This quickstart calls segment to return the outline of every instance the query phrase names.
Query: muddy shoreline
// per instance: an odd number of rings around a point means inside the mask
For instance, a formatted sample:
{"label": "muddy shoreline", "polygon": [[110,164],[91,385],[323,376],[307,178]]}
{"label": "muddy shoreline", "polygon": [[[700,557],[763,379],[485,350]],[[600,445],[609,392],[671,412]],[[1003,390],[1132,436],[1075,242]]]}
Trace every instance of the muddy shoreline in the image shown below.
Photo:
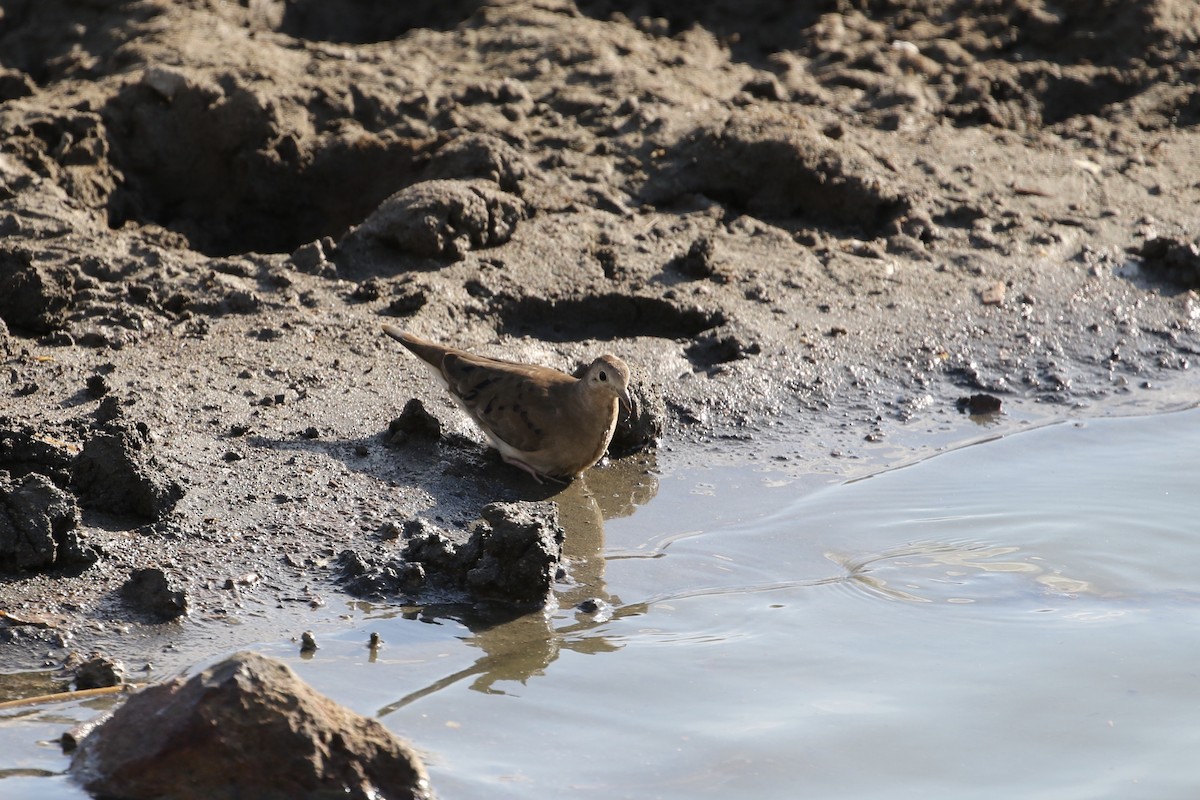
{"label": "muddy shoreline", "polygon": [[[492,502],[554,501],[568,537],[590,495],[607,497],[599,517],[628,513],[653,492],[658,458],[675,465],[765,462],[784,472],[846,474],[912,459],[913,442],[972,438],[957,401],[982,394],[1001,401],[990,430],[1001,434],[1022,419],[1173,408],[1200,345],[1196,162],[1200,162],[1200,16],[1189,2],[1113,3],[1099,16],[1085,3],[1015,3],[1004,13],[983,2],[872,4],[872,14],[816,2],[781,19],[770,4],[712,5],[698,18],[674,3],[461,2],[389,12],[351,1],[332,17],[321,3],[9,0],[0,19],[0,340],[4,371],[0,405],[0,636],[4,670],[40,668],[97,649],[151,674],[330,619],[361,596],[346,590],[344,553],[378,567],[399,557],[414,525],[464,540]],[[415,363],[379,333],[383,321],[487,354],[573,370],[608,349],[632,364],[647,416],[625,432],[621,454],[573,487],[540,487],[502,463]],[[395,422],[413,397],[437,420],[437,436],[399,435]],[[150,593],[124,589],[137,570],[153,570]]]}

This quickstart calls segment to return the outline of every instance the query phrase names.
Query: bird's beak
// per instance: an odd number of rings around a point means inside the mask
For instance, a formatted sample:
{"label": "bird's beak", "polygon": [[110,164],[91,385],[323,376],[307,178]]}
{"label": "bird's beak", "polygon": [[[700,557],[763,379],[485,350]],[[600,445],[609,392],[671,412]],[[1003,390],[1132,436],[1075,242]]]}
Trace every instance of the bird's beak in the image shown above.
{"label": "bird's beak", "polygon": [[626,387],[618,396],[620,405],[625,411],[631,417],[636,415],[636,405],[631,392]]}

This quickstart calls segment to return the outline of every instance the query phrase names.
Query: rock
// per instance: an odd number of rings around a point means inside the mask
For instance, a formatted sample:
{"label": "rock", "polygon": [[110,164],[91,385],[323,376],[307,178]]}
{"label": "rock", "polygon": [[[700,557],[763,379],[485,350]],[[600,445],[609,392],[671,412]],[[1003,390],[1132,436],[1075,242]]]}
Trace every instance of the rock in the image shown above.
{"label": "rock", "polygon": [[76,529],[79,523],[79,512],[73,497],[59,488],[46,476],[36,473],[29,473],[21,479],[14,479],[6,472],[0,471],[0,570],[10,572],[92,564],[97,560],[97,554],[82,543]]}
{"label": "rock", "polygon": [[966,397],[960,397],[956,402],[956,407],[961,411],[974,416],[1000,413],[1002,405],[1001,400],[993,395],[983,393],[979,393]]}
{"label": "rock", "polygon": [[635,406],[628,412],[622,411],[607,452],[611,456],[617,458],[624,457],[654,446],[663,434],[666,416],[666,407],[660,394],[648,391],[642,384],[636,384],[630,389]]}
{"label": "rock", "polygon": [[72,465],[72,481],[79,489],[87,507],[118,514],[133,514],[152,520],[158,520],[167,514],[184,494],[183,488],[166,474],[150,452],[150,444],[144,432],[123,422],[115,421],[104,425],[86,443]]}
{"label": "rock", "polygon": [[186,614],[188,610],[188,600],[184,591],[176,588],[162,569],[155,567],[134,570],[127,581],[121,586],[121,593],[128,603],[142,612],[162,621],[168,621]]}
{"label": "rock", "polygon": [[161,797],[176,800],[313,800],[332,797],[355,799],[419,800],[432,797],[425,769],[411,749],[375,720],[367,719],[314,692],[285,664],[253,653],[241,652],[188,679],[180,678],[146,688],[132,696],[80,742],[70,765],[71,776],[93,795],[138,800]]}
{"label": "rock", "polygon": [[50,333],[63,327],[73,297],[67,277],[33,263],[29,254],[21,250],[1,249],[0,254],[0,318],[12,328],[37,334]]}
{"label": "rock", "polygon": [[434,180],[416,184],[391,195],[354,231],[347,235],[351,239],[371,238],[418,256],[455,260],[461,260],[468,251],[495,246],[507,242],[526,213],[524,204],[519,198],[499,190],[489,181]]}
{"label": "rock", "polygon": [[440,438],[442,433],[442,426],[440,421],[429,412],[418,398],[411,398],[406,404],[399,417],[394,420],[389,424],[387,440],[389,444],[398,445],[405,443],[414,437],[421,439],[436,440]]}
{"label": "rock", "polygon": [[1003,305],[1006,297],[1006,284],[1002,281],[995,281],[980,290],[980,300],[983,305]]}
{"label": "rock", "polygon": [[90,689],[118,686],[124,682],[124,668],[121,663],[99,654],[93,654],[88,660],[76,667],[74,674],[75,689],[79,691]]}

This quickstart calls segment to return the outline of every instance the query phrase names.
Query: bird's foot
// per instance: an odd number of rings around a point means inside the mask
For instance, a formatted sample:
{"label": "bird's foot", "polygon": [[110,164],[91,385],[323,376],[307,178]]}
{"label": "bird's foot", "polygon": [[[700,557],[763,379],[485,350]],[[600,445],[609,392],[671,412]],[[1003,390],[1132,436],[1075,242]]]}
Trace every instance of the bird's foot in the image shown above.
{"label": "bird's foot", "polygon": [[519,468],[531,475],[538,484],[543,484],[542,476],[530,465],[518,459],[503,455],[501,456],[506,463]]}

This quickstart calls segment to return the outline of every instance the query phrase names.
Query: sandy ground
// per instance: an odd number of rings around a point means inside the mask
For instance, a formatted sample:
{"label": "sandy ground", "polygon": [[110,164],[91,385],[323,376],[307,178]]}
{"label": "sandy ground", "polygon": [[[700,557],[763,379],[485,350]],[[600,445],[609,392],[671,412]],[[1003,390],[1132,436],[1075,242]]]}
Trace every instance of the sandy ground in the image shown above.
{"label": "sandy ground", "polygon": [[[174,665],[278,635],[351,599],[338,580],[344,550],[368,560],[394,558],[410,524],[464,530],[491,501],[556,500],[564,517],[592,485],[617,515],[651,494],[657,458],[693,464],[769,462],[780,471],[845,473],[907,458],[922,432],[957,423],[959,401],[977,394],[999,400],[998,433],[1012,416],[1104,413],[1118,405],[1157,410],[1182,401],[1172,387],[1198,352],[1200,173],[1200,7],[1189,1],[903,0],[776,3],[564,2],[437,3],[4,0],[0,5],[0,519],[0,668],[34,667],[98,649],[132,664]],[[496,458],[415,361],[378,331],[385,321],[480,352],[572,370],[608,350],[632,364],[645,414],[620,432],[614,460],[571,487],[540,487]],[[414,396],[441,422],[441,437],[398,436],[392,422]]]}

